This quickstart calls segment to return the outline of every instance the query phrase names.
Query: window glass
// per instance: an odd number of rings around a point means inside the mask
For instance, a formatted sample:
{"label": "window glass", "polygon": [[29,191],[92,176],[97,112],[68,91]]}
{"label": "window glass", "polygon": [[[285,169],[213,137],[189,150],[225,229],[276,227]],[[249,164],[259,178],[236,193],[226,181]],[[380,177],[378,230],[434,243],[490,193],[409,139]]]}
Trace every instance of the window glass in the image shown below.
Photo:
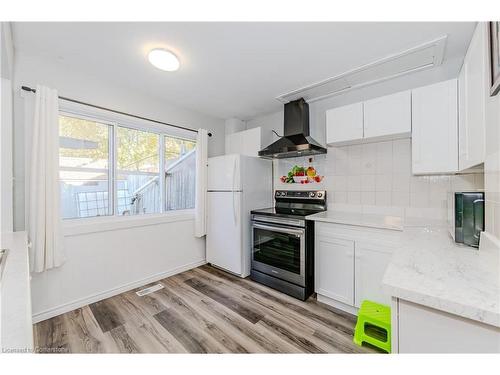
{"label": "window glass", "polygon": [[[195,204],[196,148],[195,141],[124,127],[119,124],[109,125],[102,122],[61,114],[59,118],[60,136],[60,149],[59,153],[62,219],[79,218],[109,215],[134,215],[182,209],[193,209]],[[160,174],[160,164],[164,166],[164,175]],[[160,144],[163,149],[162,161],[160,159]]]}
{"label": "window glass", "polygon": [[98,122],[67,116],[59,116],[60,148],[59,152],[61,209],[62,218],[74,218],[100,216],[112,214],[112,205],[109,201],[109,159],[110,126]]}
{"label": "window glass", "polygon": [[196,143],[193,141],[173,137],[165,136],[164,141],[165,173],[165,189],[166,193],[165,206],[166,210],[192,209],[195,205],[195,188],[196,160],[195,149]]}
{"label": "window glass", "polygon": [[133,215],[160,212],[161,208],[159,169],[159,135],[153,133],[122,127],[117,127],[117,184],[116,188],[117,200],[117,211],[118,215]]}

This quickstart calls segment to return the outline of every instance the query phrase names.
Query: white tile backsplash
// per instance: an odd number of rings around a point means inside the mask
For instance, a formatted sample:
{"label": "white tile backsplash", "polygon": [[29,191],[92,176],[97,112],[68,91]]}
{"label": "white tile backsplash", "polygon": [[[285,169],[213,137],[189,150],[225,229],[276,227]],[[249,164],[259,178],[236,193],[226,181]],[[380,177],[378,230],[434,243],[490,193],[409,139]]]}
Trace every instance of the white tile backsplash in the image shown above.
{"label": "white tile backsplash", "polygon": [[361,191],[364,192],[374,192],[376,187],[376,175],[372,174],[363,174],[359,177],[361,177]]}
{"label": "white tile backsplash", "polygon": [[382,207],[404,208],[407,212],[419,217],[440,218],[445,220],[446,216],[447,193],[453,190],[462,191],[484,189],[484,174],[416,176],[411,175],[411,144],[410,139],[401,139],[389,141],[339,147],[329,147],[326,155],[315,156],[312,163],[319,174],[326,176],[321,184],[283,184],[279,181],[279,177],[286,174],[295,164],[307,166],[309,157],[275,160],[275,187],[281,189],[294,189],[298,190],[311,189],[323,189],[327,190],[329,205],[339,205],[343,204]]}
{"label": "white tile backsplash", "polygon": [[347,194],[347,203],[349,204],[356,205],[360,205],[361,203],[361,192],[357,191],[349,191]]}
{"label": "white tile backsplash", "polygon": [[353,191],[360,192],[361,190],[361,177],[358,173],[357,175],[349,175],[347,178],[347,191]]}

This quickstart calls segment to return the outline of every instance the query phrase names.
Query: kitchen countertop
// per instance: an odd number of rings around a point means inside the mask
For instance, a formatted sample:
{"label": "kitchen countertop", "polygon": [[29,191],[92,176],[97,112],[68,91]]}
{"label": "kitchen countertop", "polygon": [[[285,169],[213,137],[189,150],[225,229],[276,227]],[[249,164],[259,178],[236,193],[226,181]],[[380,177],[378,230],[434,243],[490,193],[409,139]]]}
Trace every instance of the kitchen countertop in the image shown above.
{"label": "kitchen countertop", "polygon": [[[500,249],[497,243],[492,245],[486,233],[481,236],[481,250],[455,243],[449,234],[446,225],[442,221],[408,217],[402,212],[387,210],[376,211],[364,208],[360,209],[347,206],[342,209],[331,210],[307,216],[308,220],[373,228],[397,230],[402,231],[401,244],[394,253],[383,278],[383,287],[388,295],[498,327],[500,327]],[[482,247],[486,243],[491,245]]]}
{"label": "kitchen countertop", "polygon": [[445,227],[408,227],[404,228],[402,246],[394,254],[386,270],[383,280],[383,288],[390,295],[405,300],[430,307],[487,324],[500,327],[500,251],[495,247],[476,249],[455,243],[449,235]]}
{"label": "kitchen countertop", "polygon": [[311,220],[315,221],[359,226],[383,229],[397,230],[402,231],[403,229],[403,221],[402,216],[389,214],[376,213],[340,211],[336,210],[329,210],[319,213],[307,216],[307,220]]}

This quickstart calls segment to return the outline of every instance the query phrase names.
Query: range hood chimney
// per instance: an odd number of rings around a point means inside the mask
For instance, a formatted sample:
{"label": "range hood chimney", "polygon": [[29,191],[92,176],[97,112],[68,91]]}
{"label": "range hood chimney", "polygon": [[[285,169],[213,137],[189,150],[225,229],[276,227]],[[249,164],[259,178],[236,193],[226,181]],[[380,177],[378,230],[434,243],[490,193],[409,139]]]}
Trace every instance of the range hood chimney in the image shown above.
{"label": "range hood chimney", "polygon": [[284,109],[284,136],[259,152],[258,154],[260,157],[272,159],[279,158],[289,158],[293,157],[315,155],[320,154],[324,154],[328,151],[310,136],[309,115],[309,104],[302,98],[285,104]]}

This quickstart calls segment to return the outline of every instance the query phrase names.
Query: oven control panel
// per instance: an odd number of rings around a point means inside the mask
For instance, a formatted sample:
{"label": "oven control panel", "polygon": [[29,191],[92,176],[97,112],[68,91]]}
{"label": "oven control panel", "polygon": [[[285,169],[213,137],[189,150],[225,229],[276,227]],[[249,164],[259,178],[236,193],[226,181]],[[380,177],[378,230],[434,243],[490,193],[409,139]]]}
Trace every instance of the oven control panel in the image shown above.
{"label": "oven control panel", "polygon": [[310,191],[303,191],[281,190],[276,190],[275,195],[275,199],[287,199],[285,198],[294,199],[303,199],[326,200],[326,191],[322,190]]}

